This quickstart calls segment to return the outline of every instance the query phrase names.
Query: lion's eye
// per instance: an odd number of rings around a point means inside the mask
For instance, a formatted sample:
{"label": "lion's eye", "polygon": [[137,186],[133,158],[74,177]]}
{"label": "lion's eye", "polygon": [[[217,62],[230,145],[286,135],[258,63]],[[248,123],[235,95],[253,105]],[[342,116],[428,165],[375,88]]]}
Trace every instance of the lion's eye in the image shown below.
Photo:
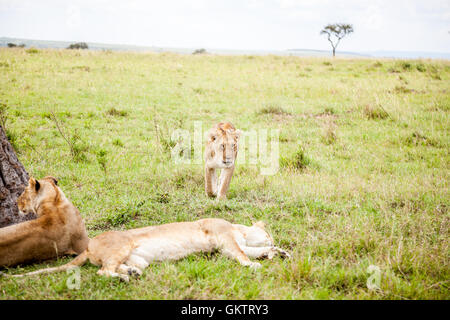
{"label": "lion's eye", "polygon": [[220,145],[221,150],[224,150],[225,149],[225,145],[223,144]]}

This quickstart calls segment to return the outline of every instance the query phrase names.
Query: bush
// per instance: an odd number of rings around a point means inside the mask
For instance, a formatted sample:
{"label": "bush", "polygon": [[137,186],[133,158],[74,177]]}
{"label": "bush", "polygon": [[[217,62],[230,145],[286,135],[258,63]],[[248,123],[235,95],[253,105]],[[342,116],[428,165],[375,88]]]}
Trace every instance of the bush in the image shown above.
{"label": "bush", "polygon": [[83,42],[78,42],[80,43],[75,43],[68,46],[67,49],[88,49],[88,47],[87,43]]}
{"label": "bush", "polygon": [[309,165],[311,164],[311,160],[307,157],[302,146],[299,146],[296,152],[288,158],[282,158],[280,159],[280,163],[281,167],[287,167],[295,169],[303,170],[304,169]]}
{"label": "bush", "polygon": [[104,149],[101,149],[97,151],[96,154],[97,161],[106,176],[107,170],[107,156],[108,152]]}
{"label": "bush", "polygon": [[20,48],[24,48],[25,46],[25,44],[20,44],[18,45],[14,43],[7,43],[7,46],[10,48],[16,48],[16,47]]}
{"label": "bush", "polygon": [[370,120],[383,119],[385,119],[389,117],[389,113],[380,105],[376,106],[368,105],[366,105],[363,110],[363,112],[366,118]]}
{"label": "bush", "polygon": [[33,47],[26,50],[26,52],[30,54],[34,54],[39,53],[39,50]]}
{"label": "bush", "polygon": [[291,113],[285,110],[280,106],[276,105],[266,105],[266,106],[259,110],[258,113],[263,115],[266,114],[285,115],[290,115]]}
{"label": "bush", "polygon": [[406,94],[407,93],[411,93],[412,91],[412,89],[407,88],[404,86],[396,86],[394,90],[395,90],[396,93],[402,93]]}
{"label": "bush", "polygon": [[197,49],[192,53],[195,54],[205,54],[207,53],[206,49],[202,48],[201,49]]}
{"label": "bush", "polygon": [[325,144],[330,145],[336,142],[337,138],[335,127],[335,125],[331,123],[329,123],[325,128],[322,136],[322,140]]}
{"label": "bush", "polygon": [[112,107],[105,113],[108,115],[113,116],[126,117],[128,114],[128,112],[124,110],[119,110],[114,107]]}

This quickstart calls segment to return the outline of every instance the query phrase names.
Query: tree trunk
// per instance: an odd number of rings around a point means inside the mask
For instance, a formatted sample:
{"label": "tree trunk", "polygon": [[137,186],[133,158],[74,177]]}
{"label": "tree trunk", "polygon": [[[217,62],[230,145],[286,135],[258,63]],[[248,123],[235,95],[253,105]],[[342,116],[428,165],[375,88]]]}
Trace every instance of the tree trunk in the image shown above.
{"label": "tree trunk", "polygon": [[32,215],[23,216],[19,214],[16,201],[28,183],[28,175],[23,166],[19,161],[13,149],[6,136],[5,132],[0,125],[0,228],[34,218]]}
{"label": "tree trunk", "polygon": [[333,59],[335,57],[335,53],[336,49],[334,47],[333,49]]}

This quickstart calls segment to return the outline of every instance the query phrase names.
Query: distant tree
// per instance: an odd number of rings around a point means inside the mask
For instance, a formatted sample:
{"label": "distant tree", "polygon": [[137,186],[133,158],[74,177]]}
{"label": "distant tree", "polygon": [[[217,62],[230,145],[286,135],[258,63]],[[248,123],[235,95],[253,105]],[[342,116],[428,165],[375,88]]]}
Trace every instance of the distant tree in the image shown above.
{"label": "distant tree", "polygon": [[320,32],[321,36],[322,34],[326,34],[329,42],[330,42],[332,47],[333,57],[335,57],[335,55],[336,49],[341,39],[345,37],[347,35],[353,32],[354,32],[353,26],[351,24],[337,23],[335,24],[330,24],[324,27],[324,29]]}
{"label": "distant tree", "polygon": [[88,49],[88,45],[84,42],[80,42],[78,43],[71,44],[66,48],[69,49]]}
{"label": "distant tree", "polygon": [[7,43],[7,46],[10,48],[16,48],[14,47],[24,48],[25,46],[25,44],[22,44],[18,45],[14,43]]}
{"label": "distant tree", "polygon": [[197,49],[192,53],[195,54],[205,54],[207,53],[206,49],[202,48],[201,49]]}

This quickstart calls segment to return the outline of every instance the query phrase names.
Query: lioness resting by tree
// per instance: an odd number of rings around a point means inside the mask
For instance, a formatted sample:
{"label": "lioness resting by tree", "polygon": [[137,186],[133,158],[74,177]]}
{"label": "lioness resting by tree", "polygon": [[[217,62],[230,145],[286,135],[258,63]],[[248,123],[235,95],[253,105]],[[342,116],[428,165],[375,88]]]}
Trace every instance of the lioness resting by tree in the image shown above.
{"label": "lioness resting by tree", "polygon": [[[230,122],[221,122],[215,126],[209,131],[206,144],[205,153],[205,188],[206,194],[210,197],[216,196],[220,199],[226,199],[226,194],[228,190],[235,167],[235,162],[238,150],[238,142],[240,137],[241,131],[236,129]],[[222,169],[218,184],[216,181],[216,169]]]}
{"label": "lioness resting by tree", "polygon": [[11,266],[32,261],[48,259],[67,254],[79,254],[86,249],[89,241],[82,218],[78,210],[66,197],[58,186],[55,178],[48,176],[38,181],[33,178],[29,179],[28,185],[17,201],[20,214],[35,213],[37,217],[36,219],[5,227],[0,229],[0,266]]}
{"label": "lioness resting by tree", "polygon": [[239,261],[243,265],[258,269],[261,265],[257,262],[253,262],[248,258],[267,258],[272,259],[274,255],[278,253],[283,257],[290,257],[287,252],[273,245],[273,239],[264,229],[264,223],[258,222],[250,227],[231,223],[221,219],[203,219],[193,222],[180,222],[123,231],[111,231],[101,234],[90,240],[88,247],[85,251],[69,263],[59,267],[43,269],[20,275],[12,275],[16,277],[61,271],[82,265],[88,260],[93,264],[101,267],[97,274],[113,277],[118,277],[125,281],[129,281],[129,275],[138,276],[142,274],[142,270],[152,262],[168,260],[176,260],[196,252],[211,252],[218,249],[224,254]]}

